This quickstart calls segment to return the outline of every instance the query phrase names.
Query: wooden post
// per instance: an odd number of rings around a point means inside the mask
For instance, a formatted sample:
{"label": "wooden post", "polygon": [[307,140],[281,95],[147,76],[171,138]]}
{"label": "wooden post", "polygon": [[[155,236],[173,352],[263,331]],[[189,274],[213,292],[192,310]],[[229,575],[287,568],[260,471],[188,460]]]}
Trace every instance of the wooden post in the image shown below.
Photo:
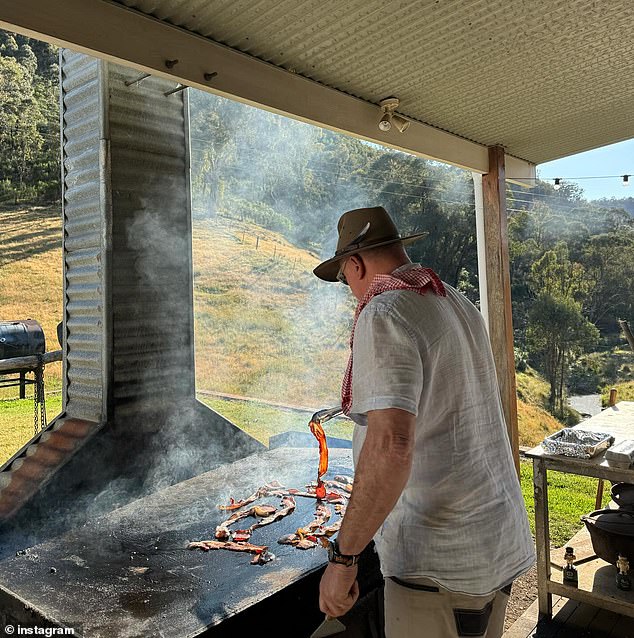
{"label": "wooden post", "polygon": [[21,399],[25,399],[26,395],[26,374],[24,371],[20,372],[19,389],[19,398]]}
{"label": "wooden post", "polygon": [[484,250],[480,252],[483,262],[480,268],[486,272],[486,297],[488,313],[487,321],[490,339],[494,357],[503,408],[513,455],[519,477],[519,442],[517,416],[517,405],[510,275],[505,186],[505,154],[502,146],[489,147],[489,172],[482,177],[483,223]]}
{"label": "wooden post", "polygon": [[599,479],[598,483],[596,496],[595,501],[595,510],[598,510],[602,508],[603,495],[604,491],[604,479]]}
{"label": "wooden post", "polygon": [[617,389],[615,388],[611,388],[609,398],[609,404],[608,402],[609,407],[613,407],[616,403],[617,397]]}
{"label": "wooden post", "polygon": [[259,247],[259,236],[256,236],[256,251]]}
{"label": "wooden post", "polygon": [[547,470],[543,459],[533,459],[533,477],[535,512],[535,528],[537,563],[538,601],[540,615],[550,618],[552,617],[552,596],[548,591],[548,582],[551,575],[548,495]]}
{"label": "wooden post", "polygon": [[[596,496],[595,503],[595,510],[601,509],[602,505],[603,496],[604,488],[604,479],[599,479],[598,483]],[[611,388],[610,392],[609,397],[608,407],[612,407],[616,404],[617,396],[617,392],[616,388]]]}

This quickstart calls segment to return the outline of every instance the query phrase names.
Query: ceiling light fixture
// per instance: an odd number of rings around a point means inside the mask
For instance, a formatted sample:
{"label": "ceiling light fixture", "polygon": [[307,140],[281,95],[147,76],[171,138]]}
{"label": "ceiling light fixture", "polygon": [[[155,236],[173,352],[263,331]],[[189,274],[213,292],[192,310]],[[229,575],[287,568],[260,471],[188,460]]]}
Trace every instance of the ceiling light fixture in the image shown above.
{"label": "ceiling light fixture", "polygon": [[623,184],[625,187],[629,186],[629,179],[630,175],[626,174],[622,176]]}
{"label": "ceiling light fixture", "polygon": [[398,107],[400,103],[400,99],[393,97],[388,97],[379,102],[382,112],[382,116],[378,124],[378,127],[381,131],[386,132],[390,131],[393,124],[399,132],[402,133],[409,127],[410,121],[403,117],[395,114],[395,111]]}
{"label": "ceiling light fixture", "polygon": [[555,178],[554,181],[554,188],[555,190],[559,190],[561,187],[561,178]]}

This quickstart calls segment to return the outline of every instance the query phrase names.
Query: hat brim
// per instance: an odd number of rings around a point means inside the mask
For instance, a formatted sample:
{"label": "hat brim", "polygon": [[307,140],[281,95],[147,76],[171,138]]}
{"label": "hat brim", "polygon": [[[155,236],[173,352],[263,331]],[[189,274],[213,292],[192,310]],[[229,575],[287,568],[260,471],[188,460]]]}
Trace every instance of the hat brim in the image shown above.
{"label": "hat brim", "polygon": [[394,239],[376,243],[359,248],[353,248],[327,260],[318,265],[313,271],[316,276],[321,279],[328,282],[336,282],[341,260],[358,253],[368,250],[400,242],[404,245],[409,245],[429,235],[428,231],[409,236],[404,238]]}

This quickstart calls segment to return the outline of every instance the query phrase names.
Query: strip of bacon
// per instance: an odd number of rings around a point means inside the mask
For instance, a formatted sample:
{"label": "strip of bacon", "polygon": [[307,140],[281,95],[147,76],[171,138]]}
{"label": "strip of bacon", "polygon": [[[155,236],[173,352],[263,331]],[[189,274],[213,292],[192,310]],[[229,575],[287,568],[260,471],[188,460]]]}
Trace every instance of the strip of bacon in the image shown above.
{"label": "strip of bacon", "polygon": [[275,555],[267,550],[259,554],[257,554],[251,559],[250,563],[254,565],[263,565],[275,559]]}
{"label": "strip of bacon", "polygon": [[331,480],[325,480],[324,483],[327,486],[344,492],[348,495],[352,493],[352,483],[344,482],[338,479],[346,479],[350,477],[338,476]]}
{"label": "strip of bacon", "polygon": [[218,505],[217,508],[222,511],[234,511],[252,503],[260,498],[270,495],[276,495],[275,493],[285,489],[278,481],[272,481],[272,482],[261,487],[254,493],[245,499],[237,501],[230,497],[230,503],[227,505]]}
{"label": "strip of bacon", "polygon": [[228,541],[223,542],[215,540],[205,540],[201,541],[190,542],[187,547],[189,549],[201,549],[204,551],[215,550],[219,550],[221,549],[238,552],[243,552],[255,554],[259,554],[268,550],[268,546],[259,546],[248,543],[240,543]]}
{"label": "strip of bacon", "polygon": [[326,491],[321,478],[326,472],[328,468],[328,449],[326,436],[321,422],[317,420],[315,421],[311,420],[309,423],[310,432],[314,435],[318,442],[319,450],[319,460],[317,480],[316,495],[318,499],[323,499],[326,495]]}
{"label": "strip of bacon", "polygon": [[309,524],[297,530],[296,533],[287,535],[279,539],[277,543],[284,544],[289,544],[302,549],[309,549],[317,545],[317,537],[323,534],[323,526],[328,522],[331,517],[331,512],[329,508],[322,504],[318,504],[316,508],[315,517]]}
{"label": "strip of bacon", "polygon": [[313,548],[317,546],[316,540],[311,540],[316,538],[315,536],[301,537],[296,534],[291,534],[281,537],[278,541],[279,544],[286,544],[291,545],[297,548],[305,550]]}
{"label": "strip of bacon", "polygon": [[278,521],[295,511],[296,505],[295,499],[291,495],[282,497],[281,509],[275,511],[270,515],[253,524],[250,528],[251,531]]}
{"label": "strip of bacon", "polygon": [[[269,505],[257,505],[241,512],[236,512],[233,514],[225,521],[216,527],[215,538],[219,540],[228,540],[231,538],[232,534],[229,528],[232,524],[240,520],[248,517],[252,517],[256,518],[261,517],[268,517],[276,512],[276,507]],[[240,540],[236,538],[234,532],[233,536],[233,540]],[[248,540],[250,533],[247,536],[244,540]],[[251,531],[256,528],[250,527]],[[248,530],[241,530],[246,533]]]}

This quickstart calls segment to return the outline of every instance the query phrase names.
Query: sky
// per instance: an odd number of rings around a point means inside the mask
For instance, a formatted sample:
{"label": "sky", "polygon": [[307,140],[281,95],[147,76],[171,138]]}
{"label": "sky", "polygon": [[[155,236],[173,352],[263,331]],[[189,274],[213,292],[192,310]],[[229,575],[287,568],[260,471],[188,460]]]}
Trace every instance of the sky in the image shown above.
{"label": "sky", "polygon": [[630,186],[624,187],[622,177],[615,177],[603,179],[593,179],[567,180],[576,183],[583,187],[585,199],[591,200],[604,197],[608,198],[613,197],[617,198],[634,197],[634,138],[626,141],[538,165],[537,170],[539,179],[548,180],[558,177],[565,178],[569,177],[573,178],[589,176],[621,176],[625,174],[630,175]]}

